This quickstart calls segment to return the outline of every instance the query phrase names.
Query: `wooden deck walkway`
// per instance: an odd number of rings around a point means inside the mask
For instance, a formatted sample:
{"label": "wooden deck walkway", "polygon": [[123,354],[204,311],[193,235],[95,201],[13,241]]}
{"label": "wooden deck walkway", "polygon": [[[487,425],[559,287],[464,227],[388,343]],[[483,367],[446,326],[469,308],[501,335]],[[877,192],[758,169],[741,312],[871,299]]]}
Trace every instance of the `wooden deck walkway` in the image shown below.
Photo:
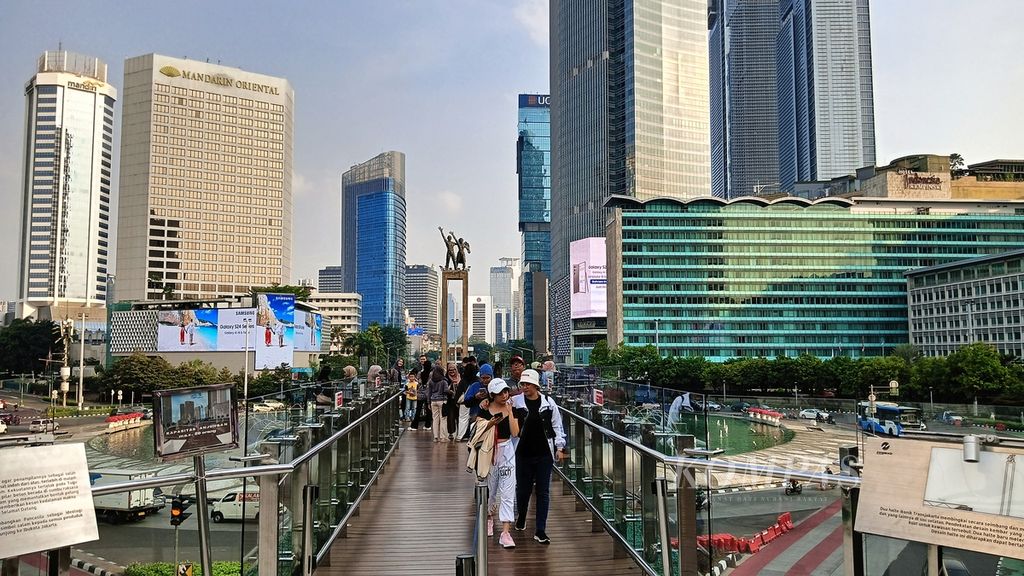
{"label": "wooden deck walkway", "polygon": [[[360,508],[360,514],[349,521],[347,538],[339,538],[332,547],[328,566],[321,566],[315,571],[318,576],[454,575],[456,556],[473,552],[474,477],[465,471],[466,444],[433,443],[429,431],[405,431],[394,458]],[[488,550],[489,576],[537,576],[585,573],[589,576],[613,576],[643,573],[630,558],[614,558],[614,540],[604,532],[592,533],[590,512],[576,512],[573,495],[563,495],[560,481],[552,480],[552,497],[547,531],[552,543],[546,546],[533,541],[533,507],[525,532],[512,531],[517,547],[508,551],[497,545],[498,525]]]}

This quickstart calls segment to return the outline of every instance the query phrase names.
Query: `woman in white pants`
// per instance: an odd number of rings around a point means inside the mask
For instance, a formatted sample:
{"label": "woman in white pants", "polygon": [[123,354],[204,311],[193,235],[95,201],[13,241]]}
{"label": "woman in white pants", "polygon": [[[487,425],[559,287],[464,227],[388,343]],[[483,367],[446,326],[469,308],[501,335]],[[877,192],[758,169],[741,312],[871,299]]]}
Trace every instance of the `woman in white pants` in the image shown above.
{"label": "woman in white pants", "polygon": [[[509,531],[515,519],[516,475],[515,470],[515,444],[512,440],[519,435],[519,423],[513,416],[512,408],[509,398],[510,388],[503,379],[495,379],[488,384],[489,401],[486,407],[482,406],[478,417],[496,428],[494,464],[488,476],[489,492],[490,492],[487,525],[489,536],[493,535],[493,515],[496,510],[502,525],[502,531],[498,543],[507,549],[516,547]],[[478,420],[478,426],[486,425]]]}

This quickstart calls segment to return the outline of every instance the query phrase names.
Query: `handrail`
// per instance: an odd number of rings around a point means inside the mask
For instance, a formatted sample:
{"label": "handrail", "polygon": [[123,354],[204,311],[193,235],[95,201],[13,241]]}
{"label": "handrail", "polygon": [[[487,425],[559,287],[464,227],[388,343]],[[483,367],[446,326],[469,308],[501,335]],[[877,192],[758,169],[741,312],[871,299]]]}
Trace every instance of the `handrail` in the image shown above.
{"label": "handrail", "polygon": [[[295,471],[298,467],[335,443],[339,438],[348,434],[378,412],[388,408],[389,404],[403,393],[398,392],[342,429],[323,441],[312,447],[302,455],[289,463],[260,465],[243,468],[220,468],[206,472],[207,480],[217,480],[243,478],[258,476],[289,474]],[[191,483],[195,482],[197,476],[193,473],[179,473],[92,487],[92,496],[97,496],[120,493],[131,490]]]}
{"label": "handrail", "polygon": [[859,487],[861,483],[860,477],[806,472],[776,467],[714,459],[709,459],[674,456],[664,454],[617,433],[587,418],[568,408],[559,406],[559,410],[570,414],[586,425],[605,436],[623,443],[635,450],[655,459],[664,464],[678,468],[691,468],[703,471],[728,472],[735,472],[764,477],[803,480],[811,482],[826,482],[846,487]]}

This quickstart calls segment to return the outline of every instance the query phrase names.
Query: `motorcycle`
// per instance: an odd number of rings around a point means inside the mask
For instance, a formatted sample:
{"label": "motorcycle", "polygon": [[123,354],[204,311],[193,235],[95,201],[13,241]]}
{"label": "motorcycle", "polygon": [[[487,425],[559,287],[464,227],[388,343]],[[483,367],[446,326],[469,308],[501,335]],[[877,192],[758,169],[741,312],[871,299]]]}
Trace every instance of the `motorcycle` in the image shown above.
{"label": "motorcycle", "polygon": [[791,482],[786,485],[785,490],[785,495],[797,495],[802,494],[803,487],[800,483]]}
{"label": "motorcycle", "polygon": [[831,414],[824,416],[819,413],[816,417],[816,421],[819,423],[825,423],[834,425],[835,421]]}

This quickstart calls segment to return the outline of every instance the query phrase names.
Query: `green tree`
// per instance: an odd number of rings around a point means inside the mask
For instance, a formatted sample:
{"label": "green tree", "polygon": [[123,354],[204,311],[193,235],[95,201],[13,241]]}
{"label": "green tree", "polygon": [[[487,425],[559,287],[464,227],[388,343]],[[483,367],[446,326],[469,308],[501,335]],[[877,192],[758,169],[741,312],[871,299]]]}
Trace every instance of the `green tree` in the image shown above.
{"label": "green tree", "polygon": [[979,398],[991,398],[1002,392],[1009,384],[1009,371],[1002,365],[999,353],[994,346],[981,342],[977,342],[961,348],[948,356],[946,360],[951,380],[955,387],[953,392],[959,396],[974,399]]}
{"label": "green tree", "polygon": [[918,348],[913,345],[908,343],[909,344],[901,344],[897,346],[892,350],[891,355],[903,358],[908,364],[912,364],[922,357],[922,354]]}
{"label": "green tree", "polygon": [[957,179],[965,174],[964,166],[965,164],[963,157],[958,153],[952,153],[949,157],[950,175],[952,179]]}
{"label": "green tree", "polygon": [[489,343],[481,341],[476,342],[472,342],[473,350],[473,355],[477,357],[478,363],[482,365],[484,363],[489,362],[493,354],[493,348]]}
{"label": "green tree", "polygon": [[135,391],[141,393],[150,393],[157,389],[174,387],[172,376],[173,368],[164,358],[157,356],[147,356],[139,351],[130,356],[121,358],[115,361],[112,367],[103,373],[101,385],[104,390],[114,390]]}
{"label": "green tree", "polygon": [[61,336],[58,325],[51,321],[36,321],[29,319],[16,319],[7,327],[0,330],[0,369],[16,373],[43,372],[46,368],[46,359],[52,349],[56,358],[64,351],[57,342]]}
{"label": "green tree", "polygon": [[596,342],[594,347],[591,352],[589,360],[591,366],[605,366],[609,364],[610,360],[610,352],[607,340],[605,339],[601,339]]}
{"label": "green tree", "polygon": [[661,359],[655,347],[651,345],[641,347],[620,345],[612,354],[612,363],[621,366],[623,377],[628,380],[647,380],[653,367],[659,363]]}
{"label": "green tree", "polygon": [[311,294],[311,288],[307,286],[283,285],[277,283],[273,283],[268,286],[251,286],[249,295],[254,297],[260,293],[289,294],[295,295],[296,299],[303,301],[309,298]]}
{"label": "green tree", "polygon": [[404,327],[398,326],[384,326],[380,328],[381,338],[386,357],[386,366],[382,364],[383,367],[388,367],[394,363],[398,358],[407,358],[409,343],[407,333]]}
{"label": "green tree", "polygon": [[230,377],[226,380],[220,380],[220,371],[212,364],[197,359],[182,363],[172,369],[165,384],[169,387],[180,388],[215,384],[224,381],[231,381]]}

